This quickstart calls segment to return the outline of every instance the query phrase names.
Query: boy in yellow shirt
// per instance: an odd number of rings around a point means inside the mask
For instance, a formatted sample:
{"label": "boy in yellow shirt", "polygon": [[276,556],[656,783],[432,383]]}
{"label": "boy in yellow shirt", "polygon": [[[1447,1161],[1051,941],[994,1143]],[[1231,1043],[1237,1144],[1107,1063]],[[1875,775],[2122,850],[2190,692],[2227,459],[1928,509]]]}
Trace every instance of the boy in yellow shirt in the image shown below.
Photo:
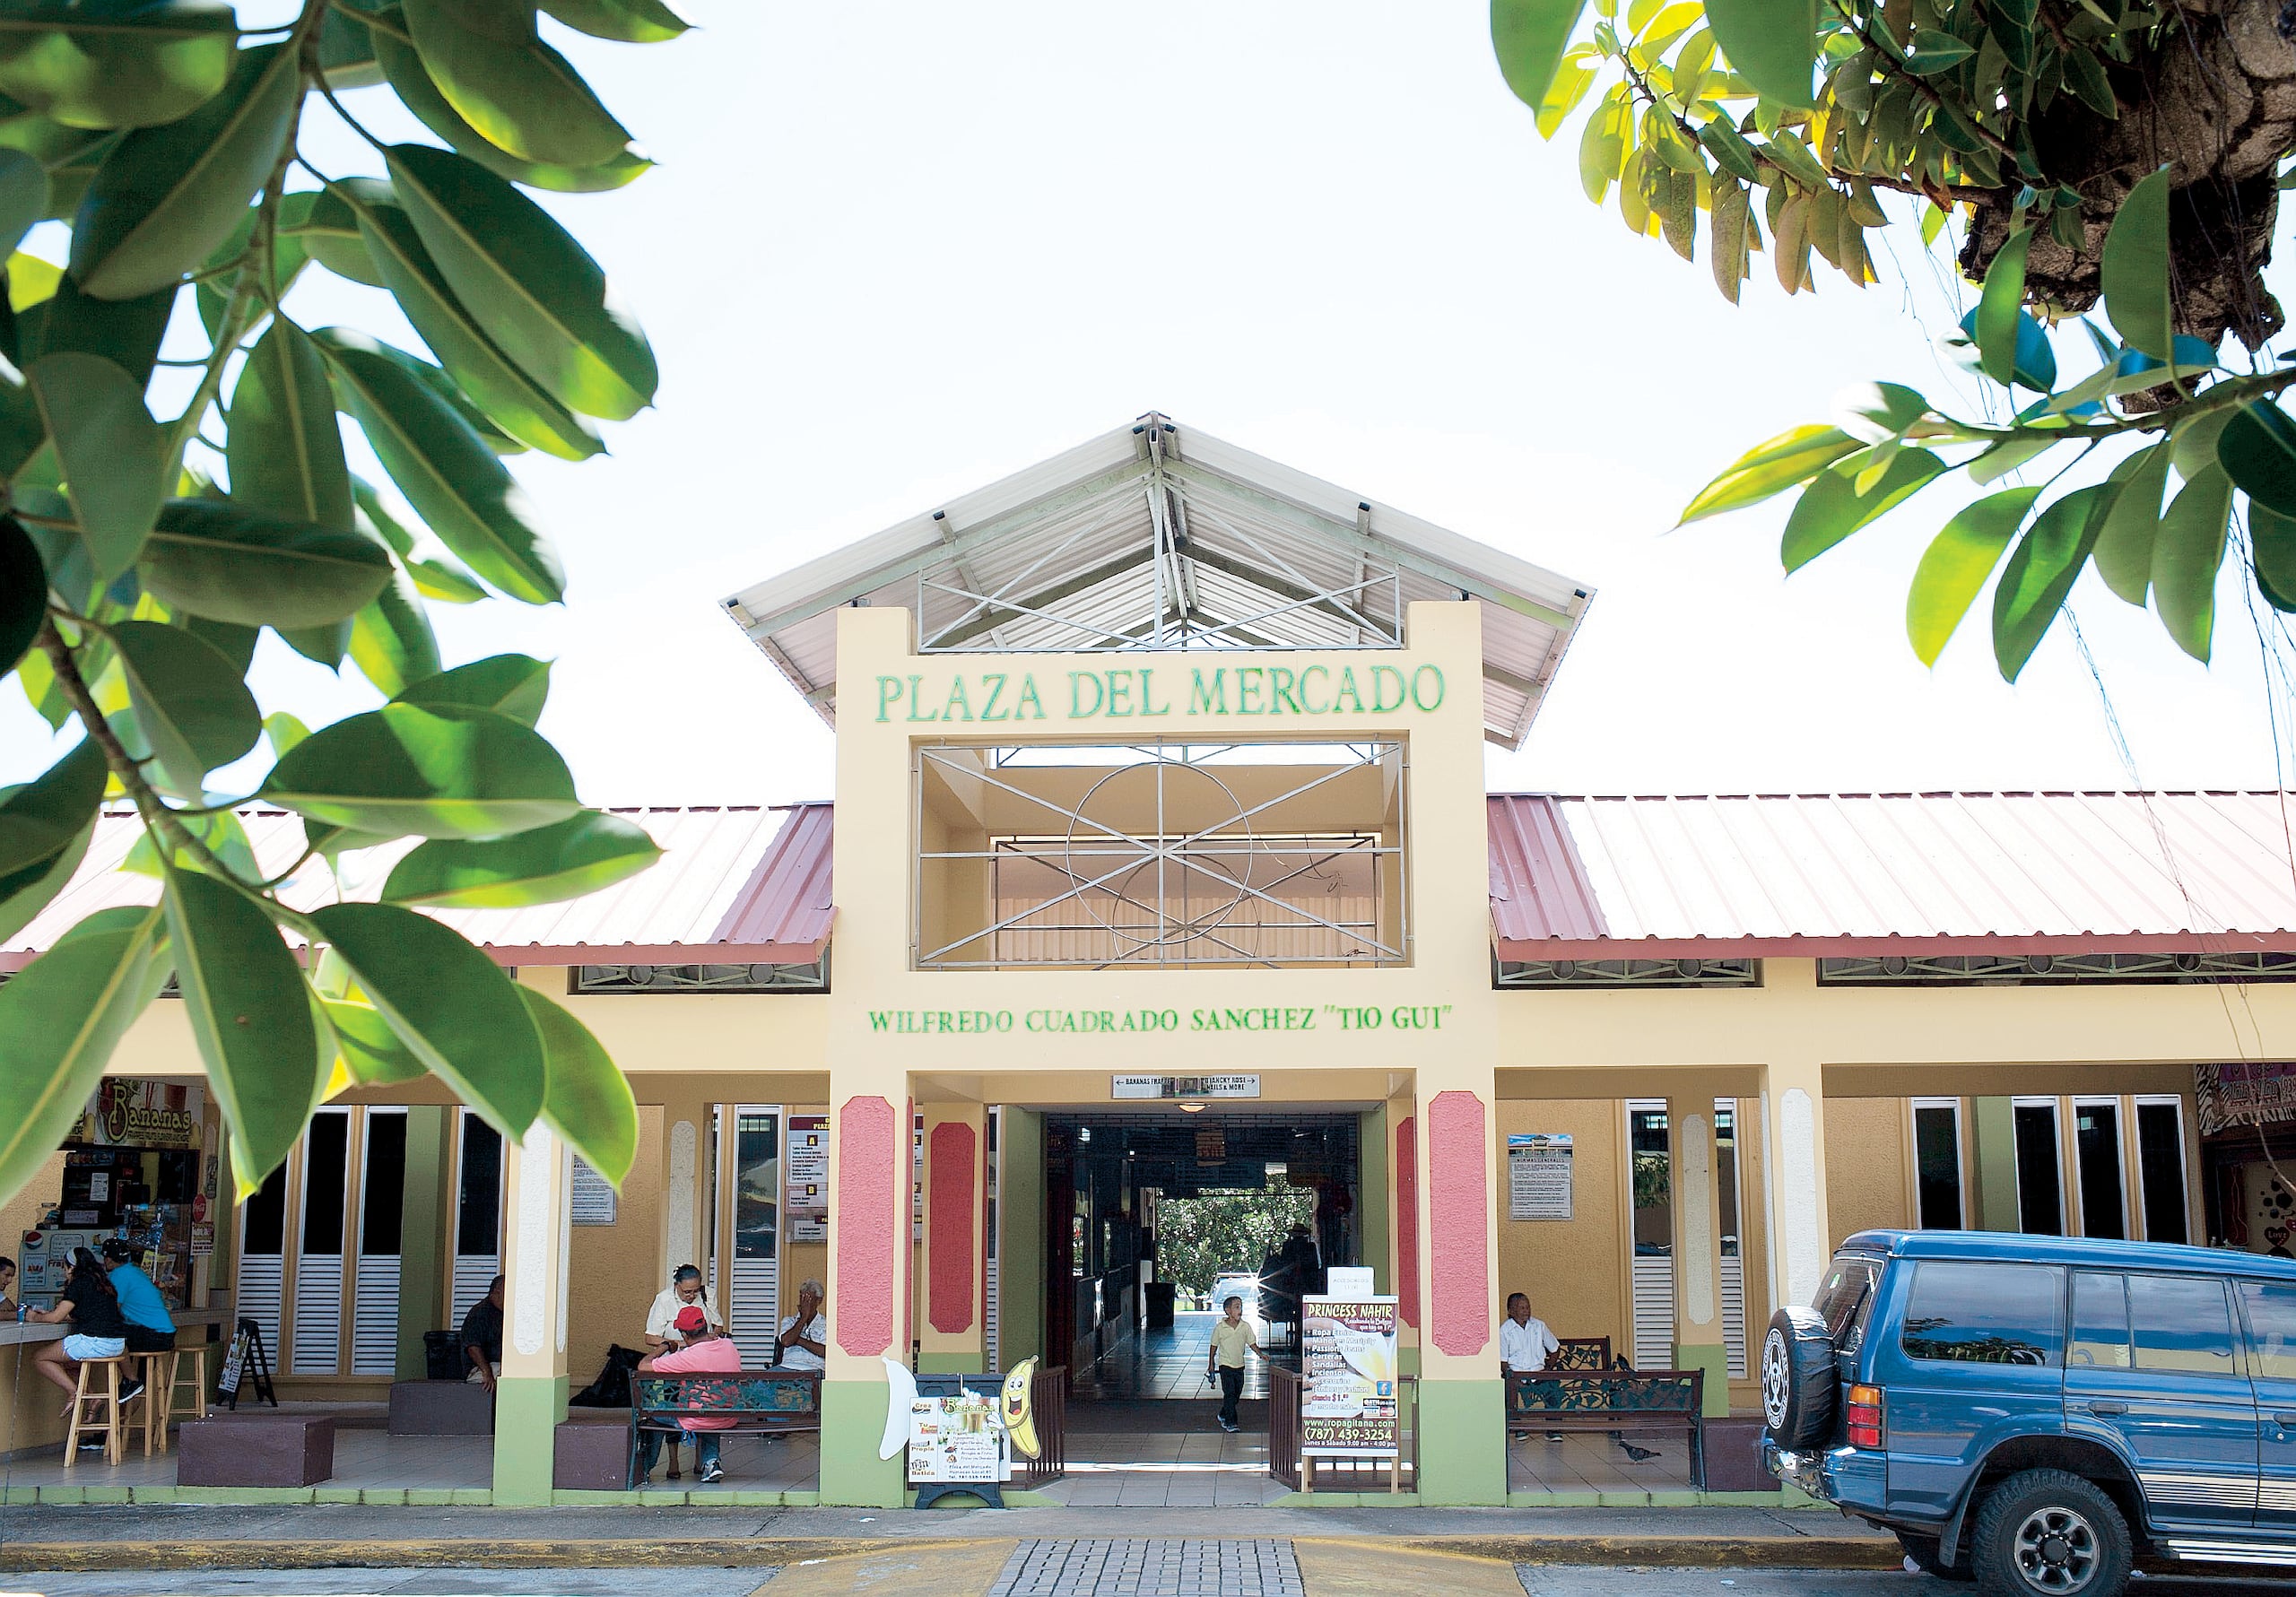
{"label": "boy in yellow shirt", "polygon": [[1243,1388],[1247,1352],[1265,1358],[1251,1326],[1242,1319],[1243,1299],[1231,1294],[1223,1303],[1224,1316],[1214,1323],[1207,1352],[1207,1376],[1217,1373],[1223,1395],[1218,1420],[1226,1432],[1239,1431],[1238,1406]]}

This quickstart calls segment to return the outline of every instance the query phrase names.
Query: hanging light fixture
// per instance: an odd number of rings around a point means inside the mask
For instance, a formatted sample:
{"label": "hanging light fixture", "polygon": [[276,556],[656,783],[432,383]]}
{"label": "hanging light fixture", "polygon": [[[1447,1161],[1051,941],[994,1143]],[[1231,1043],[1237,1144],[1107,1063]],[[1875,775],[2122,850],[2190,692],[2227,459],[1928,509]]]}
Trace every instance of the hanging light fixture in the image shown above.
{"label": "hanging light fixture", "polygon": [[1183,1113],[1193,1115],[1202,1113],[1207,1106],[1202,1101],[1184,1101],[1179,1106]]}

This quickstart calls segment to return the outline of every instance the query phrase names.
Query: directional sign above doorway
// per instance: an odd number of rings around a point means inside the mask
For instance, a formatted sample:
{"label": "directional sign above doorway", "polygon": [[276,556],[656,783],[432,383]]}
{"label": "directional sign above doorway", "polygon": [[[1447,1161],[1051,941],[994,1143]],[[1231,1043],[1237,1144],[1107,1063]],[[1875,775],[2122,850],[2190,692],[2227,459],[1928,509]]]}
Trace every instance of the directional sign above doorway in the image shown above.
{"label": "directional sign above doorway", "polygon": [[1203,1076],[1118,1075],[1112,1076],[1111,1098],[1119,1100],[1257,1099],[1261,1095],[1260,1078],[1257,1073]]}

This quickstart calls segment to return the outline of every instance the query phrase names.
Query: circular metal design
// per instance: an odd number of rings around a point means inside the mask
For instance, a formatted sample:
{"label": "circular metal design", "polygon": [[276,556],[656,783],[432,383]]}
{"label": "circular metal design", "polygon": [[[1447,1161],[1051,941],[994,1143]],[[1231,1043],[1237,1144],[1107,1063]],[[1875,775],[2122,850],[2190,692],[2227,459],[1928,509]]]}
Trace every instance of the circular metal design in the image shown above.
{"label": "circular metal design", "polygon": [[[1110,935],[1119,961],[1152,950],[1183,950],[1187,943],[1216,933],[1243,906],[1258,844],[1242,803],[1217,775],[1203,767],[1151,759],[1119,768],[1097,779],[1071,809],[1062,860],[1085,914]],[[1110,785],[1142,777],[1167,784],[1157,806],[1159,829],[1166,828],[1166,803],[1195,815],[1217,814],[1224,803],[1225,815],[1207,825],[1183,825],[1178,831],[1184,840],[1240,831],[1245,846],[1239,868],[1231,868],[1225,875],[1185,854],[1186,840],[1175,846],[1169,836],[1145,843],[1123,826],[1093,820],[1089,808],[1105,791],[1112,800],[1124,790]],[[1125,901],[1149,910],[1152,918],[1145,924],[1123,924],[1102,909]],[[1174,795],[1170,778],[1184,776],[1210,785],[1210,794]],[[1126,847],[1145,856],[1129,867],[1108,868],[1107,855]],[[1187,890],[1191,878],[1217,885],[1200,910]],[[1085,827],[1084,858],[1100,858],[1101,865],[1078,864],[1079,826]],[[1181,887],[1185,913],[1174,914],[1170,893],[1175,885]],[[1151,884],[1152,903],[1135,895],[1135,887],[1145,877]],[[1155,876],[1160,865],[1180,872],[1178,884]]]}
{"label": "circular metal design", "polygon": [[2094,1528],[2079,1511],[2061,1506],[2046,1506],[2029,1514],[2019,1526],[2012,1544],[2014,1561],[2027,1586],[2034,1592],[2073,1594],[2085,1590],[2096,1577],[2101,1563],[2101,1551]]}
{"label": "circular metal design", "polygon": [[1766,1333],[1761,1354],[1761,1399],[1766,1424],[1774,1432],[1781,1431],[1784,1425],[1791,1383],[1790,1357],[1786,1336],[1780,1328],[1773,1327]]}

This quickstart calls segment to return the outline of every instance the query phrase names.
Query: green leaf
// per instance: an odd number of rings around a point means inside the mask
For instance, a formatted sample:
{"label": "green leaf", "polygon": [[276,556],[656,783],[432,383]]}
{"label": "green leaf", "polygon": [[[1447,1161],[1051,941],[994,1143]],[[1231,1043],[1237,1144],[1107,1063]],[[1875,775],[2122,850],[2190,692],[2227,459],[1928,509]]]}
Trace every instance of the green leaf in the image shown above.
{"label": "green leaf", "polygon": [[69,351],[100,356],[121,367],[140,386],[150,380],[178,291],[171,286],[136,299],[112,300],[88,296],[68,277],[62,277],[53,296],[17,317],[19,336],[27,363],[42,356]]}
{"label": "green leaf", "polygon": [[376,59],[371,33],[364,23],[353,18],[343,5],[330,8],[320,27],[319,65],[327,86],[338,91],[375,86],[383,82],[383,75]]}
{"label": "green leaf", "polygon": [[0,1203],[13,1198],[48,1164],[97,1089],[106,1063],[129,1025],[158,993],[167,976],[161,948],[161,911],[155,907],[102,910],[73,927],[50,950],[0,985]]}
{"label": "green leaf", "polygon": [[99,580],[108,583],[134,566],[158,516],[165,492],[166,447],[164,434],[145,406],[140,386],[123,369],[100,357],[74,352],[43,355],[29,368],[30,385],[57,453],[83,538],[92,554]]}
{"label": "green leaf", "polygon": [[592,37],[631,42],[662,42],[676,38],[691,26],[658,0],[544,0],[542,9],[566,25]]}
{"label": "green leaf", "polygon": [[[250,839],[234,812],[226,810],[205,815],[181,813],[178,823],[230,871],[248,880],[259,880],[263,873],[257,865]],[[118,868],[163,880],[170,870],[196,872],[204,868],[190,849],[171,844],[165,849],[165,861],[151,830],[145,829],[139,835]]]}
{"label": "green leaf", "polygon": [[611,420],[625,420],[652,402],[659,373],[642,331],[609,293],[604,272],[565,229],[509,183],[455,152],[401,143],[386,155],[394,187],[447,283],[498,345],[559,401],[574,411]]}
{"label": "green leaf", "polygon": [[2054,447],[2062,440],[2035,437],[2018,437],[2005,439],[1989,447],[1983,454],[1970,463],[1966,469],[1972,482],[1981,485],[1998,480]]}
{"label": "green leaf", "polygon": [[263,514],[227,500],[177,499],[164,505],[137,569],[144,586],[171,608],[223,621],[286,629],[322,626],[345,619],[373,600],[391,577],[389,552],[363,536]]}
{"label": "green leaf", "polygon": [[438,645],[414,581],[405,572],[396,572],[392,581],[377,598],[352,618],[348,652],[370,683],[386,695],[396,695],[409,681],[434,675],[441,668]]}
{"label": "green leaf", "polygon": [[1699,131],[1699,141],[1718,164],[1749,183],[1759,181],[1761,175],[1761,168],[1753,147],[1740,133],[1726,115],[1718,115],[1706,123]]}
{"label": "green leaf", "polygon": [[2083,104],[2107,119],[2118,119],[2118,102],[2102,62],[2091,51],[2075,46],[2062,51],[2061,57],[2065,82]]}
{"label": "green leaf", "polygon": [[[387,282],[369,252],[356,214],[335,187],[309,195],[309,204],[291,226],[283,211],[281,235],[296,239],[311,257],[338,275],[371,286],[387,287]],[[290,200],[307,196],[291,195]]]}
{"label": "green leaf", "polygon": [[2121,204],[2100,255],[2100,281],[2109,318],[2126,343],[2161,361],[2172,360],[2169,237],[2170,168],[2164,166],[2137,181]]}
{"label": "green leaf", "polygon": [[646,870],[659,858],[661,851],[642,828],[618,816],[586,811],[553,825],[490,841],[435,840],[422,844],[395,865],[380,895],[384,900],[437,907],[509,907],[578,898]]}
{"label": "green leaf", "polygon": [[2296,521],[2251,503],[2248,516],[2253,572],[2258,591],[2273,607],[2283,612],[2296,611]]}
{"label": "green leaf", "polygon": [[2236,487],[2282,516],[2296,516],[2296,421],[2269,400],[2257,400],[2242,407],[2227,421],[2217,440],[2217,459]]}
{"label": "green leaf", "polygon": [[483,589],[468,574],[443,560],[433,558],[405,560],[404,565],[417,591],[425,598],[458,605],[478,602],[486,596]]}
{"label": "green leaf", "polygon": [[398,353],[355,331],[323,329],[318,341],[362,430],[399,489],[434,533],[478,576],[510,596],[533,603],[555,603],[563,595],[563,577],[556,556],[533,521],[526,497],[474,430],[422,380],[399,363]]}
{"label": "green leaf", "polygon": [[[603,451],[604,444],[593,428],[567,411],[536,378],[510,357],[450,288],[393,187],[367,178],[337,183],[331,190],[360,220],[369,252],[410,321],[478,409],[517,438],[565,459],[583,459]],[[440,395],[454,409],[457,395],[451,384]],[[407,357],[408,369],[424,373],[431,369]]]}
{"label": "green leaf", "polygon": [[548,1089],[544,1049],[516,985],[485,954],[451,929],[419,913],[393,905],[351,903],[324,907],[312,916],[331,947],[404,1047],[506,1136],[520,1137],[543,1108]]}
{"label": "green leaf", "polygon": [[152,4],[14,4],[0,14],[0,91],[68,127],[107,129],[171,123],[187,115],[223,87],[232,64],[234,21],[230,6],[208,0],[160,0]]}
{"label": "green leaf", "polygon": [[1839,428],[1867,445],[1899,438],[1930,411],[1926,396],[1909,387],[1892,383],[1866,383],[1848,387],[1836,395],[1831,407]]}
{"label": "green leaf", "polygon": [[1540,107],[1555,78],[1570,36],[1584,8],[1584,0],[1492,0],[1490,14],[1491,37],[1503,78],[1518,98],[1535,110]]}
{"label": "green leaf", "polygon": [[565,1008],[532,988],[520,984],[516,989],[543,1044],[546,1063],[546,1094],[541,1117],[590,1165],[618,1188],[634,1163],[639,1132],[639,1115],[629,1082],[592,1033]]}
{"label": "green leaf", "polygon": [[1978,53],[1975,47],[1950,34],[1935,29],[1922,28],[1915,30],[1911,44],[1903,56],[1905,69],[1918,76],[1931,76],[1949,70]]}
{"label": "green leaf", "polygon": [[1815,0],[1709,0],[1706,17],[1725,58],[1765,99],[1782,106],[1808,108],[1813,107],[1813,72],[1816,63],[1818,15]]}
{"label": "green leaf", "polygon": [[395,697],[401,702],[433,707],[463,706],[492,710],[533,727],[536,724],[547,700],[551,664],[525,655],[506,653],[469,663],[413,683]]}
{"label": "green leaf", "polygon": [[230,1133],[236,1193],[244,1200],[284,1159],[319,1100],[331,1061],[322,1059],[301,968],[262,907],[234,886],[199,873],[170,872],[165,881],[166,917],[184,1009]]}
{"label": "green leaf", "polygon": [[2013,551],[1995,591],[1993,616],[1994,646],[1997,666],[2005,681],[2014,681],[2056,618],[2088,557],[2098,534],[2100,500],[2110,491],[2110,484],[2095,484],[2062,496],[2041,512]]}
{"label": "green leaf", "polygon": [[232,398],[227,442],[233,500],[281,517],[345,532],[353,531],[352,489],[325,361],[302,329],[283,316],[275,316],[243,365]]}
{"label": "green leaf", "polygon": [[523,161],[576,167],[597,166],[624,152],[631,139],[564,58],[537,38],[533,4],[516,0],[406,0],[402,9],[408,32],[427,72],[453,109],[488,141]]}
{"label": "green leaf", "polygon": [[2122,484],[2105,516],[2092,555],[2095,568],[2109,589],[2129,604],[2144,605],[2150,588],[2155,536],[2173,450],[2165,438],[2117,466],[2113,475]]}
{"label": "green leaf", "polygon": [[1803,492],[1789,516],[1781,542],[1781,561],[1790,574],[1875,520],[1947,469],[1942,458],[1927,449],[1905,449],[1894,456],[1879,482],[1863,496],[1857,493],[1852,478],[1835,467],[1820,473]]}
{"label": "green leaf", "polygon": [[106,786],[108,772],[102,752],[92,741],[83,738],[36,780],[11,789],[0,803],[0,881],[6,881],[30,867],[46,867],[95,817]]}
{"label": "green leaf", "polygon": [[291,128],[302,91],[295,56],[285,46],[273,45],[240,51],[228,86],[180,122],[129,133],[99,169],[74,221],[68,269],[86,293],[101,299],[129,299],[170,287],[230,239],[250,199],[271,175]]}
{"label": "green leaf", "polygon": [[1984,374],[2004,387],[2010,386],[2016,375],[2027,260],[2033,230],[2025,227],[2013,233],[1996,254],[1987,273],[1980,300],[1975,313],[1974,334]]}
{"label": "green leaf", "polygon": [[25,234],[48,214],[49,185],[47,170],[39,160],[20,150],[0,148],[0,255],[13,254]]}
{"label": "green leaf", "polygon": [[265,715],[263,725],[265,737],[270,745],[274,760],[281,759],[310,734],[308,726],[291,713],[281,711]]}
{"label": "green leaf", "polygon": [[[264,210],[261,195],[244,210],[231,235],[203,264],[200,279],[195,285],[196,308],[211,343],[221,334],[231,292],[235,290],[251,254],[256,225]],[[301,233],[294,227],[317,196],[309,191],[283,195],[276,213],[276,228],[271,247],[271,304],[280,302],[309,261]],[[262,292],[258,275],[256,292]]]}
{"label": "green leaf", "polygon": [[79,831],[56,854],[15,871],[0,873],[0,940],[13,938],[45,909],[69,883],[83,858],[97,823],[93,813]]}
{"label": "green leaf", "polygon": [[1743,456],[1700,490],[1679,516],[1678,525],[1752,505],[1805,482],[1845,456],[1858,450],[1859,443],[1836,427],[1809,424],[1776,436]]}
{"label": "green leaf", "polygon": [[491,142],[462,117],[441,93],[415,49],[380,27],[371,30],[378,58],[403,104],[430,130],[457,150],[508,179],[548,191],[571,193],[602,192],[622,187],[648,169],[652,162],[625,148],[603,163],[587,166],[567,166],[522,161]]}
{"label": "green leaf", "polygon": [[37,546],[13,515],[0,514],[0,676],[11,672],[31,647],[44,620],[48,584],[47,570]]}
{"label": "green leaf", "polygon": [[196,800],[202,794],[204,774],[246,755],[261,736],[261,716],[238,670],[218,649],[187,631],[158,622],[129,621],[114,624],[110,634],[126,678],[135,738],[123,738],[135,758],[155,758],[162,782],[181,796]]}
{"label": "green leaf", "polygon": [[2039,488],[2017,488],[1998,492],[1969,505],[1950,520],[1933,541],[1919,563],[1907,596],[1907,630],[1915,652],[1925,664],[1933,666],[2039,497]]}
{"label": "green leaf", "polygon": [[393,835],[472,838],[516,833],[562,820],[580,810],[570,775],[555,750],[530,727],[494,711],[458,706],[395,703],[320,729],[280,760],[259,791],[264,797],[326,823]]}
{"label": "green leaf", "polygon": [[364,1085],[387,1085],[417,1080],[428,1073],[424,1063],[401,1042],[379,1010],[360,999],[322,999],[323,1010],[334,1031],[341,1064],[353,1079]]}
{"label": "green leaf", "polygon": [[2156,606],[2164,628],[2188,655],[2205,663],[2210,658],[2213,633],[2214,589],[2226,543],[2233,484],[2222,469],[2203,469],[2180,489],[2161,517],[2153,542],[2151,580]]}

